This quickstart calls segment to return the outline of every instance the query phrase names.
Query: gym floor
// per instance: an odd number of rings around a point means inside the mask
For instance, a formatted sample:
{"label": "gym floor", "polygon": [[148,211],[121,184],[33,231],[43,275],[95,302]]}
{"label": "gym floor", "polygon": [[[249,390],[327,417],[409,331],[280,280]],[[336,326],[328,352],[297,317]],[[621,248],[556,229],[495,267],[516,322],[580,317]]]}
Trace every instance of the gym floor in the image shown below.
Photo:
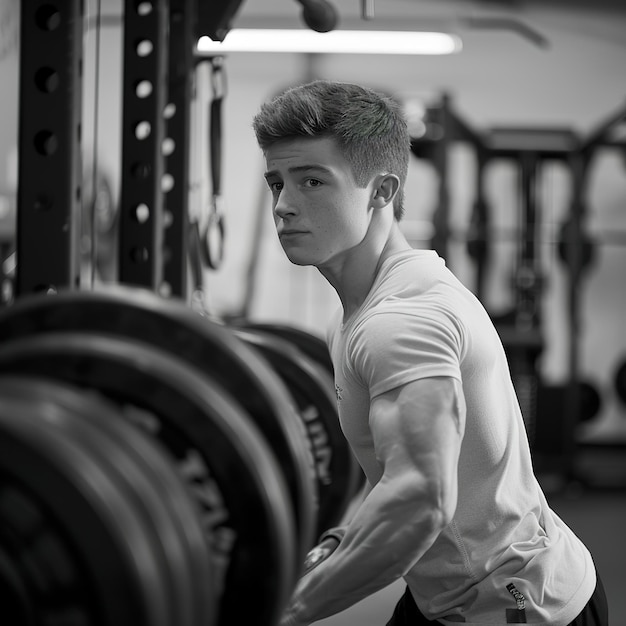
{"label": "gym floor", "polygon": [[[626,543],[624,530],[626,526],[626,492],[622,489],[593,489],[571,486],[552,493],[546,489],[548,499],[552,507],[586,544],[592,553],[598,570],[602,578],[608,599],[610,622],[611,626],[622,626],[626,624]],[[393,584],[338,615],[316,622],[316,626],[384,626],[392,611],[396,601],[404,590],[404,585],[401,581]]]}

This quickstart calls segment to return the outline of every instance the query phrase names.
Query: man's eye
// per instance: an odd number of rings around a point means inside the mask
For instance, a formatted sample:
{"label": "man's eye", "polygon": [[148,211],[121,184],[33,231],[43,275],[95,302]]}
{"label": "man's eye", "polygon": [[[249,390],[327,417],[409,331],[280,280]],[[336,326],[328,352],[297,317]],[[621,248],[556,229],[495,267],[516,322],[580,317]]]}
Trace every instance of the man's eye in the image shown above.
{"label": "man's eye", "polygon": [[272,182],[274,183],[269,183],[269,187],[272,192],[276,193],[281,191],[283,187],[283,183],[281,182]]}
{"label": "man's eye", "polygon": [[322,185],[322,182],[316,179],[307,179],[305,182],[305,186],[312,187],[316,187]]}

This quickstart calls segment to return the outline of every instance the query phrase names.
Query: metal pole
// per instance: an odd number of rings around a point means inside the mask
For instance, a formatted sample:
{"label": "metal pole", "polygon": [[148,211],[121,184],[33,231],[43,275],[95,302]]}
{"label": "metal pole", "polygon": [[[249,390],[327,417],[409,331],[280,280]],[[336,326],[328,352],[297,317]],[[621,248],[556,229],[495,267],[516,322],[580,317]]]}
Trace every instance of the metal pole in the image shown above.
{"label": "metal pole", "polygon": [[163,277],[163,194],[162,189],[165,160],[162,149],[165,132],[164,110],[167,99],[169,1],[163,0],[153,3],[138,3],[134,0],[125,0],[124,29],[123,121],[122,132],[122,178],[120,208],[119,253],[119,282],[146,287],[156,291],[160,290]]}
{"label": "metal pole", "polygon": [[55,291],[66,288],[78,288],[80,280],[80,265],[79,258],[82,174],[80,145],[81,135],[82,2],[78,0],[53,1],[48,0],[21,2],[19,147],[16,246],[17,254],[16,295],[40,291]]}

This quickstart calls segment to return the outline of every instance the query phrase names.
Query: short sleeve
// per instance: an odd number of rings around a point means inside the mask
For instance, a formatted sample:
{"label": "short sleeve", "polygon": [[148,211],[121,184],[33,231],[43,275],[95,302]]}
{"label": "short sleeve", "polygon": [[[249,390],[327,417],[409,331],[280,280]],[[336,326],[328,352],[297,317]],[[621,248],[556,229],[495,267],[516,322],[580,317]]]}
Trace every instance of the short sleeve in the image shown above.
{"label": "short sleeve", "polygon": [[353,370],[370,391],[371,398],[414,380],[437,376],[448,376],[461,380],[460,365],[463,352],[463,335],[462,328],[457,320],[445,312],[437,311],[430,314],[421,310],[414,312],[376,312],[366,318],[354,329],[349,348],[350,359]]}

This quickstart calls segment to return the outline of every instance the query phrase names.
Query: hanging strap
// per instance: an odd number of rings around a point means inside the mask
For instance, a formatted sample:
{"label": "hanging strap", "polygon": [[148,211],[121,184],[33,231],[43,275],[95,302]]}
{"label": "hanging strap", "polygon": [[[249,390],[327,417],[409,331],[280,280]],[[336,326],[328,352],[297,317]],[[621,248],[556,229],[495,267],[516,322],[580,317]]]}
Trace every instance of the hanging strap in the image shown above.
{"label": "hanging strap", "polygon": [[212,94],[209,115],[210,178],[211,176],[212,199],[202,245],[203,259],[207,266],[212,269],[217,269],[221,266],[224,250],[224,215],[222,209],[221,176],[222,156],[222,106],[226,91],[226,86],[223,57],[217,56],[211,58],[211,80]]}

